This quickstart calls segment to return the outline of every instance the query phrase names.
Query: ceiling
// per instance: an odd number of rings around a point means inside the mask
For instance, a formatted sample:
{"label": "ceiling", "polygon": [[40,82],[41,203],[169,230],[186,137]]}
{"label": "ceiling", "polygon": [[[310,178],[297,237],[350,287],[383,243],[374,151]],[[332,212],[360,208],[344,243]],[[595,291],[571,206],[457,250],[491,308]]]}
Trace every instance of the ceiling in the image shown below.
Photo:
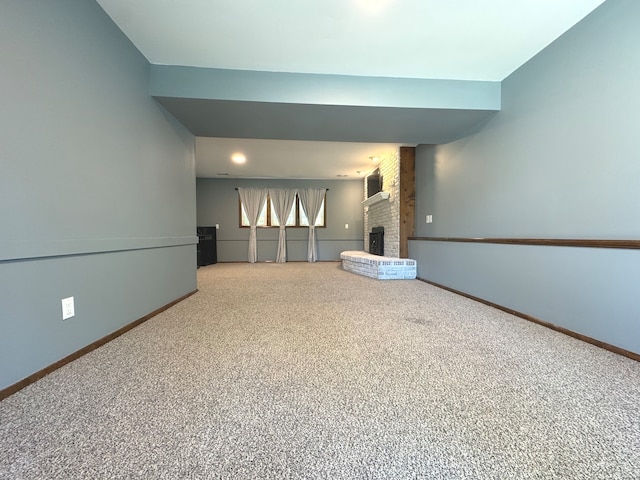
{"label": "ceiling", "polygon": [[102,7],[149,61],[156,64],[267,71],[398,77],[501,81],[605,0],[275,0],[97,0]]}
{"label": "ceiling", "polygon": [[[196,153],[199,158],[212,160],[199,163],[198,170],[198,177],[226,177],[285,178],[280,174],[273,172],[286,172],[286,178],[309,179],[315,178],[352,179],[363,176],[376,168],[382,156],[396,152],[399,144],[379,144],[348,142],[326,142],[283,140],[219,138],[196,137]],[[254,161],[239,165],[229,161],[232,155],[240,151]],[[226,159],[221,163],[215,162],[216,158]],[[326,176],[326,172],[331,172],[331,177]]]}
{"label": "ceiling", "polygon": [[[96,0],[151,64],[262,71],[405,78],[485,81],[501,81],[601,4],[604,0],[281,0],[274,2],[255,0]],[[384,144],[364,144],[365,137],[357,133],[358,123],[353,121],[338,125],[344,113],[335,109],[336,131],[327,138],[306,138],[282,139],[282,133],[272,136],[264,126],[256,125],[255,134],[261,141],[245,138],[248,133],[223,125],[198,133],[196,127],[188,124],[197,117],[214,113],[207,111],[205,101],[164,106],[197,135],[196,168],[198,176],[217,176],[221,173],[244,177],[311,178],[333,178],[346,173],[352,179],[372,154],[382,155],[389,149],[413,139],[391,129]],[[247,163],[240,170],[230,163],[229,149],[246,151]],[[300,144],[313,149],[311,154],[300,156]],[[438,129],[438,120],[429,118],[428,129]],[[459,127],[463,132],[469,128],[466,117]],[[224,108],[247,108],[238,102]],[[398,109],[390,108],[385,113],[398,116]],[[199,136],[226,137],[204,139]],[[362,142],[351,145],[351,139]]]}

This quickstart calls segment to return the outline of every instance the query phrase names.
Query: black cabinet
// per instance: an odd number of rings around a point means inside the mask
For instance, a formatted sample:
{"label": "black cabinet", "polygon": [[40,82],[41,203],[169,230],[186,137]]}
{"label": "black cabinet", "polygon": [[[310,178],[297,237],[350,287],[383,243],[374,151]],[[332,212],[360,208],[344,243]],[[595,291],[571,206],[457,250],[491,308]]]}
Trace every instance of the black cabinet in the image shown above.
{"label": "black cabinet", "polygon": [[216,232],[216,227],[197,227],[197,233],[199,240],[197,251],[197,263],[198,267],[217,263]]}

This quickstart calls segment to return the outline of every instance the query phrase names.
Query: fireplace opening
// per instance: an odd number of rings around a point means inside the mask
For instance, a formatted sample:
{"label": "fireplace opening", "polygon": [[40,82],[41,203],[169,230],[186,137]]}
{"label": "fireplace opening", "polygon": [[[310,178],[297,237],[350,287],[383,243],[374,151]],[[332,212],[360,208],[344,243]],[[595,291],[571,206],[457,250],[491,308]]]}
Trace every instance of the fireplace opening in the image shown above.
{"label": "fireplace opening", "polygon": [[384,256],[384,227],[373,227],[371,232],[369,234],[369,253],[381,256]]}

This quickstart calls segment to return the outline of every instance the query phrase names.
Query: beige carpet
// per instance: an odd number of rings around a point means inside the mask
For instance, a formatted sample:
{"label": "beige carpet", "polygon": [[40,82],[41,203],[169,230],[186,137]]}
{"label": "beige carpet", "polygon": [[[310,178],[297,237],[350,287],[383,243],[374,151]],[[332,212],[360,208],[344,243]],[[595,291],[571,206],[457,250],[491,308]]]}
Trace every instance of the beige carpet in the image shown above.
{"label": "beige carpet", "polygon": [[99,349],[0,402],[0,479],[282,479],[640,479],[640,364],[416,280],[378,281],[342,271],[338,263],[215,264],[198,270],[199,293]]}

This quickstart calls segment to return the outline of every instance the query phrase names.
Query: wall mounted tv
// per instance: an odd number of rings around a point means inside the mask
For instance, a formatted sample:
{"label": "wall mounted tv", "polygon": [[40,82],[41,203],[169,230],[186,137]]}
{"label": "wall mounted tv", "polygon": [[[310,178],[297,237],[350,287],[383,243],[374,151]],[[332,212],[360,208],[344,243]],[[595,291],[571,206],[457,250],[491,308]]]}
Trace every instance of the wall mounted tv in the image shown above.
{"label": "wall mounted tv", "polygon": [[377,169],[367,176],[367,197],[371,197],[373,195],[382,191],[383,178],[380,174],[379,169]]}

